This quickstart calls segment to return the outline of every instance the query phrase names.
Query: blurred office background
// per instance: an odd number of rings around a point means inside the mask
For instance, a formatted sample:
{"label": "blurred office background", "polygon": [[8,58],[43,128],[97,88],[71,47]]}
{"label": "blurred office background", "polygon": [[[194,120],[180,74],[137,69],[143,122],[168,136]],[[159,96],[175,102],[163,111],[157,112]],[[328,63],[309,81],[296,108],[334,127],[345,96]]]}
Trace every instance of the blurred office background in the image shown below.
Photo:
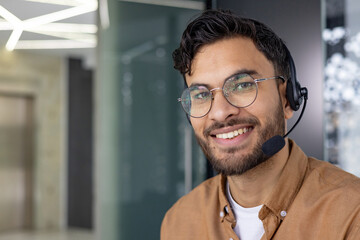
{"label": "blurred office background", "polygon": [[178,45],[182,32],[189,21],[204,9],[211,8],[231,9],[244,16],[255,18],[268,24],[287,42],[296,64],[299,82],[309,89],[309,101],[303,120],[291,135],[307,154],[332,163],[360,176],[359,146],[360,128],[356,125],[360,120],[360,26],[360,3],[355,0],[292,1],[204,0],[0,0],[0,240],[41,239],[82,240],[159,239],[160,223],[167,209],[178,199],[213,173],[197,145],[185,116],[177,100],[183,87],[183,79],[172,67],[171,53]]}

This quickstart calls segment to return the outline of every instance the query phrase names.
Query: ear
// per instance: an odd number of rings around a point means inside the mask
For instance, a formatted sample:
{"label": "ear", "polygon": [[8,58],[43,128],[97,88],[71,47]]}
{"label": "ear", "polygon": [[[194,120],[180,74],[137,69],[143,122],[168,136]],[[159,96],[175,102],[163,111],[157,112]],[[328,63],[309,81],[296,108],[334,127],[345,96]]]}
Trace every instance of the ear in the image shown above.
{"label": "ear", "polygon": [[294,111],[293,110],[291,107],[289,102],[286,96],[286,92],[287,80],[286,82],[279,85],[279,94],[281,99],[282,107],[284,112],[284,116],[286,120],[291,119],[293,116]]}

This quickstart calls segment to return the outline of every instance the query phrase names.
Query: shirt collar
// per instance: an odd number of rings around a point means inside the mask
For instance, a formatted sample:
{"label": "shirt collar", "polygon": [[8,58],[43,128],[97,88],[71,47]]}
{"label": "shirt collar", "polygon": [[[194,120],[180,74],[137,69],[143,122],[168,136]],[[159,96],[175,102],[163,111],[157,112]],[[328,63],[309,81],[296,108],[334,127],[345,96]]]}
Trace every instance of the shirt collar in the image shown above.
{"label": "shirt collar", "polygon": [[[259,219],[264,220],[271,211],[279,220],[284,218],[299,190],[306,172],[307,164],[307,157],[300,148],[295,142],[289,139],[290,153],[288,159],[279,179],[272,192],[265,202],[264,205],[259,214]],[[227,179],[225,175],[221,175],[219,179],[220,183],[219,195],[220,207],[220,212],[223,211],[221,218],[221,222],[225,219],[231,221],[235,219],[234,215],[230,209],[230,205],[228,200],[226,196],[226,183]]]}
{"label": "shirt collar", "polygon": [[278,181],[274,187],[272,192],[263,205],[267,207],[263,209],[259,212],[259,217],[262,221],[266,217],[269,212],[266,210],[269,209],[278,219],[282,219],[286,216],[287,212],[295,198],[301,186],[306,173],[307,165],[307,157],[305,154],[295,142],[289,139],[290,153],[287,161]]}
{"label": "shirt collar", "polygon": [[227,181],[227,177],[221,174],[219,180],[219,187],[220,185],[219,191],[220,211],[220,221],[222,222],[226,219],[227,221],[231,223],[235,223],[235,217],[231,209],[231,206],[227,198],[226,185]]}

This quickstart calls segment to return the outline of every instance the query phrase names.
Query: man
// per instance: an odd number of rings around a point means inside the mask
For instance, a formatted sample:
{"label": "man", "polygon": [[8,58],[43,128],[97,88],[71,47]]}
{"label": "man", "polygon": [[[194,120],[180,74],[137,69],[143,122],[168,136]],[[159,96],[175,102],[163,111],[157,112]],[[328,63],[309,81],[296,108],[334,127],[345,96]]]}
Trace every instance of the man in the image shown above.
{"label": "man", "polygon": [[271,154],[265,154],[262,148],[264,143],[276,136],[285,136],[286,120],[292,118],[294,109],[291,105],[290,92],[286,93],[286,88],[294,77],[289,53],[282,40],[266,26],[259,22],[238,17],[230,12],[210,10],[205,12],[189,24],[183,35],[180,46],[173,54],[175,66],[183,75],[187,86],[180,100],[189,118],[197,139],[205,154],[219,175],[206,181],[182,198],[167,212],[161,227],[161,239],[242,239],[280,239],[285,240],[308,239],[360,239],[360,179],[328,163],[307,157],[295,142],[285,137],[285,145]]}

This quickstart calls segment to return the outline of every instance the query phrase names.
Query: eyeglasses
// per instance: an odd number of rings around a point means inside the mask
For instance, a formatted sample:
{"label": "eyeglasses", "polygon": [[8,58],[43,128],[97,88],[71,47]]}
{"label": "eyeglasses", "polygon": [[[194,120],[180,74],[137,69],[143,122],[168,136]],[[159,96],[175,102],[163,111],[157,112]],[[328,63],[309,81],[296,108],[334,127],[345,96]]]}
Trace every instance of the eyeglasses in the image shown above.
{"label": "eyeglasses", "polygon": [[181,102],[183,108],[186,113],[190,116],[196,118],[200,118],[206,115],[210,110],[212,106],[213,95],[213,91],[218,90],[222,90],[224,96],[229,103],[234,106],[240,108],[244,108],[250,106],[256,99],[258,92],[258,88],[257,84],[263,81],[273,79],[282,79],[284,83],[285,81],[284,77],[280,76],[276,76],[268,78],[256,79],[249,75],[250,74],[243,73],[237,74],[225,80],[222,88],[214,88],[210,90],[204,85],[195,85],[185,89],[182,94],[180,99],[179,97],[177,102]]}

